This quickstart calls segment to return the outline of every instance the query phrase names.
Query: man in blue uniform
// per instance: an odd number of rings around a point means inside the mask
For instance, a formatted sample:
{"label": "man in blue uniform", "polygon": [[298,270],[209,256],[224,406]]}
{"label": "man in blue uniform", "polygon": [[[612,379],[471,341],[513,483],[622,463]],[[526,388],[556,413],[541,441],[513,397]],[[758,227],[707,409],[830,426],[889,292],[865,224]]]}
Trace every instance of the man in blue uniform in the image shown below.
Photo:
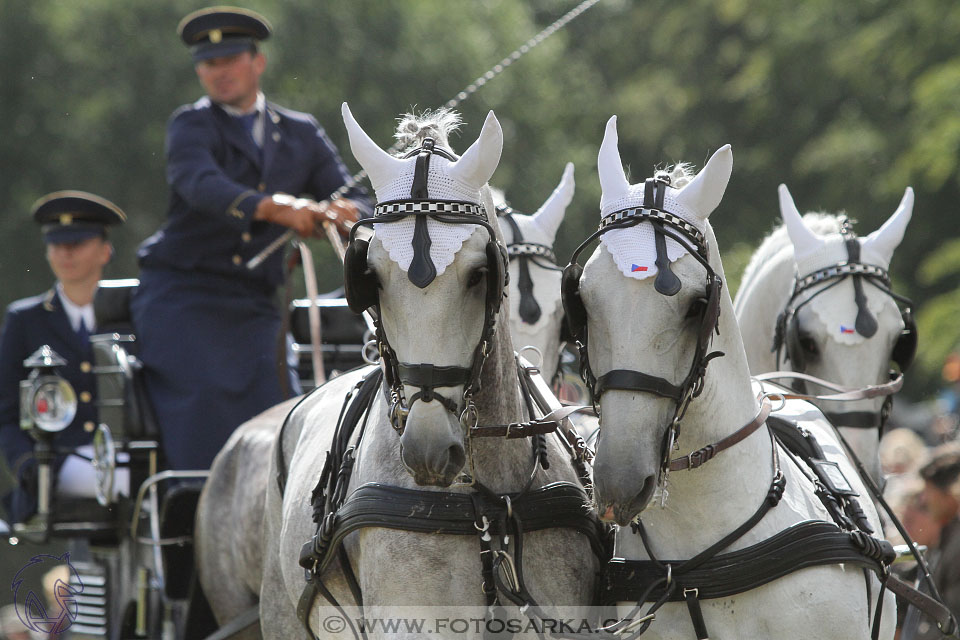
{"label": "man in blue uniform", "polygon": [[182,19],[178,31],[193,57],[196,72],[207,95],[194,103],[180,107],[169,120],[166,141],[167,179],[171,188],[167,224],[140,246],[140,285],[131,305],[148,391],[160,426],[167,466],[173,469],[206,469],[237,425],[284,399],[280,377],[290,374],[278,362],[280,316],[273,296],[284,278],[282,252],[276,252],[254,269],[247,269],[247,262],[289,229],[310,236],[324,220],[344,228],[359,216],[369,216],[370,206],[362,190],[355,187],[325,205],[290,198],[307,194],[319,202],[331,196],[350,179],[332,143],[311,115],[291,111],[266,101],[258,86],[266,61],[257,44],[272,33],[265,18],[245,9],[216,7],[195,12]]}
{"label": "man in blue uniform", "polygon": [[42,227],[47,259],[57,280],[55,286],[44,294],[17,301],[8,307],[0,338],[0,447],[19,487],[2,499],[9,516],[18,522],[25,519],[35,510],[35,463],[32,456],[33,439],[20,428],[19,383],[31,373],[22,363],[41,346],[48,345],[68,362],[58,373],[70,382],[77,394],[78,406],[75,418],[67,428],[58,434],[55,443],[58,448],[71,448],[90,443],[97,421],[95,405],[95,382],[92,370],[93,355],[88,337],[96,329],[92,301],[105,265],[109,262],[113,250],[106,233],[108,226],[126,221],[124,213],[112,203],[95,195],[78,191],[60,191],[48,195],[34,203],[32,216]]}

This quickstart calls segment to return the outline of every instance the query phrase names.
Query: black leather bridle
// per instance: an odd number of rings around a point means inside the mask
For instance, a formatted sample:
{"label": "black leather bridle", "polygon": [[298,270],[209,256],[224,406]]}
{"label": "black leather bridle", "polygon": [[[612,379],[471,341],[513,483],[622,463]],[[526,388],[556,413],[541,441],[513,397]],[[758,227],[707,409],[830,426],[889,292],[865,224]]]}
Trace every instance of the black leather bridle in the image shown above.
{"label": "black leather bridle", "polygon": [[[676,408],[665,439],[661,460],[665,468],[669,463],[669,456],[682,418],[690,401],[700,395],[708,362],[725,354],[718,351],[708,352],[713,334],[719,332],[720,296],[722,281],[710,264],[706,238],[695,226],[663,208],[668,182],[659,178],[645,180],[643,206],[620,210],[603,217],[597,230],[576,249],[564,271],[562,285],[563,304],[570,332],[576,338],[581,360],[581,376],[591,393],[592,400],[599,416],[599,402],[604,392],[614,389],[650,393],[673,400]],[[615,369],[596,377],[590,366],[588,355],[587,314],[579,293],[579,280],[584,269],[576,260],[589,244],[610,230],[628,228],[644,222],[650,223],[654,227],[658,270],[654,286],[660,294],[671,296],[679,292],[681,285],[679,278],[670,270],[665,238],[669,237],[681,244],[706,269],[706,294],[702,302],[697,343],[690,370],[679,385],[660,377],[629,369]]]}
{"label": "black leather bridle", "polygon": [[[782,360],[789,360],[794,371],[804,372],[806,361],[800,338],[798,311],[818,296],[836,286],[848,278],[852,278],[857,314],[854,327],[855,331],[866,338],[872,337],[878,329],[877,320],[869,310],[863,288],[863,280],[894,299],[900,309],[904,327],[891,352],[891,359],[899,368],[900,374],[891,368],[889,375],[892,384],[911,364],[917,348],[917,328],[913,317],[911,300],[893,292],[889,273],[881,267],[861,262],[860,257],[861,246],[847,219],[841,218],[841,230],[848,256],[847,260],[796,278],[793,291],[784,310],[778,315],[772,349],[776,356],[776,369],[780,370]],[[840,412],[823,412],[832,424],[858,428],[878,428],[882,431],[892,405],[892,395],[888,395],[879,413],[864,411]],[[800,295],[825,282],[825,286],[798,302]],[[792,384],[800,392],[806,391],[801,379]]]}
{"label": "black leather bridle", "polygon": [[[384,379],[390,404],[389,417],[391,424],[398,433],[403,433],[410,406],[417,400],[428,402],[436,400],[462,421],[473,406],[471,398],[479,391],[482,367],[490,351],[497,316],[507,281],[506,252],[497,241],[496,233],[488,221],[483,207],[479,203],[430,198],[427,186],[430,158],[435,154],[453,162],[457,159],[452,153],[435,145],[433,139],[425,138],[421,146],[403,157],[417,157],[410,199],[377,203],[373,217],[359,220],[351,230],[350,241],[344,257],[345,279],[345,296],[351,309],[359,313],[372,306],[376,307],[375,321],[377,348],[384,366]],[[368,241],[356,238],[357,230],[363,226],[400,221],[414,215],[415,225],[413,242],[414,254],[407,276],[418,287],[426,287],[437,275],[429,253],[431,241],[427,228],[427,217],[446,223],[479,225],[486,229],[489,237],[486,247],[487,261],[487,286],[483,328],[469,367],[451,366],[436,366],[430,363],[401,363],[389,343],[380,314],[378,283],[367,263]],[[462,401],[454,400],[436,392],[438,388],[464,385]],[[420,389],[407,400],[404,393],[404,383]]]}
{"label": "black leather bridle", "polygon": [[522,321],[528,324],[534,324],[541,318],[541,309],[534,296],[533,289],[534,285],[530,273],[530,266],[531,262],[542,268],[555,271],[563,270],[556,264],[557,260],[552,248],[543,244],[525,241],[522,233],[514,217],[519,214],[508,205],[503,204],[496,207],[498,218],[506,222],[512,233],[512,241],[506,244],[509,261],[517,260],[518,268],[518,278],[517,287],[520,295],[519,304],[519,314]]}

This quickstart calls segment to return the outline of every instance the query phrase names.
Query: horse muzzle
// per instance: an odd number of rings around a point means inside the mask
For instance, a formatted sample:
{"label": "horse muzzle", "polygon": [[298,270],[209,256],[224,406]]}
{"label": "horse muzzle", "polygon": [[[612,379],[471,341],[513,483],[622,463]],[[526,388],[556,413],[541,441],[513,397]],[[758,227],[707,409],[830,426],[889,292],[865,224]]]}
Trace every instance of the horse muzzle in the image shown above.
{"label": "horse muzzle", "polygon": [[594,495],[601,521],[614,522],[621,526],[626,526],[648,506],[653,496],[656,486],[657,474],[647,475],[636,473],[621,465],[606,463],[598,457],[594,466]]}
{"label": "horse muzzle", "polygon": [[464,467],[466,457],[460,421],[439,402],[435,401],[428,402],[418,401],[413,404],[407,417],[405,429],[400,439],[401,445],[401,460],[418,485],[446,487],[450,486]]}

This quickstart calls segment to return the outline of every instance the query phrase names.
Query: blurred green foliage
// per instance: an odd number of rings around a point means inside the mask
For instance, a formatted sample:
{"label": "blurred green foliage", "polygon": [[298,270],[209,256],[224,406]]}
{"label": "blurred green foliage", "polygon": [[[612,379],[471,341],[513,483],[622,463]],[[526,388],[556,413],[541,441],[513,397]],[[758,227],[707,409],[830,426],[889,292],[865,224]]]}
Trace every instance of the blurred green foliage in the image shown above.
{"label": "blurred green foliage", "polygon": [[[957,347],[960,310],[960,247],[958,159],[960,155],[960,14],[950,0],[779,3],[756,0],[603,0],[482,89],[461,108],[467,125],[453,144],[460,151],[475,138],[486,111],[494,108],[506,134],[503,160],[493,180],[520,211],[535,211],[557,183],[566,160],[577,164],[577,192],[558,240],[558,254],[565,257],[597,223],[599,194],[595,165],[604,124],[611,114],[618,114],[621,154],[635,181],[649,175],[654,167],[687,160],[699,168],[721,144],[732,143],[736,166],[727,194],[712,220],[733,286],[752,248],[777,220],[776,185],[786,182],[802,210],[847,211],[863,235],[877,228],[894,210],[907,184],[917,191],[914,217],[892,266],[899,290],[914,299],[920,312],[921,359],[905,393],[918,400],[936,389],[944,355]],[[0,3],[0,166],[0,231],[2,235],[0,303],[43,291],[51,282],[38,234],[27,215],[32,201],[49,191],[72,188],[98,192],[123,207],[131,220],[115,237],[118,252],[108,276],[136,276],[135,246],[163,223],[167,195],[163,149],[166,118],[178,106],[202,95],[175,27],[183,15],[203,5],[195,0],[6,0]],[[576,0],[325,0],[236,0],[270,17],[276,35],[263,46],[269,61],[263,87],[270,100],[317,115],[356,172],[339,116],[340,103],[347,100],[360,123],[384,147],[389,146],[396,117],[404,110],[438,107],[521,43],[576,4]],[[339,267],[330,250],[317,240],[318,266],[325,286],[339,284]]]}

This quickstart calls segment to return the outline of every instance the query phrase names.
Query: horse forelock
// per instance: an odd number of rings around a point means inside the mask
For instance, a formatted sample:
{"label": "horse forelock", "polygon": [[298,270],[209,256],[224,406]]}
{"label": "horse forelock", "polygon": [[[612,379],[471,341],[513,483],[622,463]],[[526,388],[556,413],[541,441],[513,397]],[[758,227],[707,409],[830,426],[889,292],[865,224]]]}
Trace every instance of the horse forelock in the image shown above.
{"label": "horse forelock", "polygon": [[685,186],[695,177],[696,173],[692,164],[684,162],[679,162],[673,165],[668,165],[663,169],[656,169],[653,177],[657,179],[666,179],[674,189],[680,189]]}
{"label": "horse forelock", "polygon": [[395,137],[405,151],[419,146],[426,137],[434,138],[438,145],[450,149],[449,141],[450,135],[456,132],[463,122],[459,113],[447,108],[440,108],[435,110],[427,110],[417,114],[412,112],[402,115],[398,120],[398,125],[395,133]]}

